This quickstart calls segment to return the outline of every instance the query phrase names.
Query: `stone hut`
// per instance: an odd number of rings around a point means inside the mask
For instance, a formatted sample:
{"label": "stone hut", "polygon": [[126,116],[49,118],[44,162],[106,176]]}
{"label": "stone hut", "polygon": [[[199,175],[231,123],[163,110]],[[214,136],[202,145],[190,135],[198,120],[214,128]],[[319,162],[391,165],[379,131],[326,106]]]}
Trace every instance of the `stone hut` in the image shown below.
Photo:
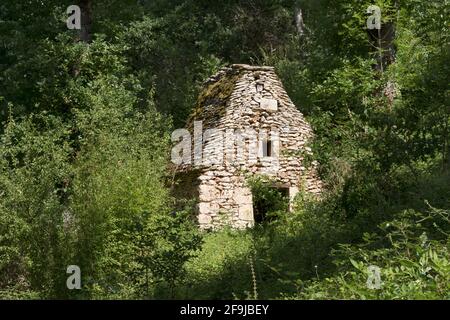
{"label": "stone hut", "polygon": [[222,69],[207,80],[185,129],[176,130],[172,136],[172,142],[179,142],[172,150],[172,160],[176,165],[176,196],[197,199],[198,222],[202,228],[218,227],[225,224],[238,228],[252,227],[255,222],[252,193],[246,179],[255,175],[263,175],[273,181],[273,187],[281,190],[289,199],[289,208],[292,209],[293,199],[300,191],[318,195],[321,191],[322,185],[316,174],[316,162],[307,161],[311,155],[311,150],[307,145],[313,136],[311,127],[305,120],[302,114],[291,101],[273,67],[241,65],[236,64]]}

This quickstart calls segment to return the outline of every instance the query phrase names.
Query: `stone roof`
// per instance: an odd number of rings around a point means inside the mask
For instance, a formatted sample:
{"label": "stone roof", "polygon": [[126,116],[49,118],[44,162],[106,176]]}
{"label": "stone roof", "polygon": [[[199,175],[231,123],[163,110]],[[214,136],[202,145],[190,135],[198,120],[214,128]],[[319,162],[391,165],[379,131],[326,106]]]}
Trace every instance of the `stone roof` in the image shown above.
{"label": "stone roof", "polygon": [[191,129],[193,125],[193,121],[202,120],[205,125],[212,125],[224,115],[231,95],[235,89],[237,83],[243,74],[247,72],[255,72],[259,71],[272,73],[275,77],[274,67],[268,66],[253,66],[245,64],[233,64],[229,66],[221,68],[217,73],[210,77],[205,81],[203,86],[204,88],[199,95],[196,104],[187,121],[187,128]]}

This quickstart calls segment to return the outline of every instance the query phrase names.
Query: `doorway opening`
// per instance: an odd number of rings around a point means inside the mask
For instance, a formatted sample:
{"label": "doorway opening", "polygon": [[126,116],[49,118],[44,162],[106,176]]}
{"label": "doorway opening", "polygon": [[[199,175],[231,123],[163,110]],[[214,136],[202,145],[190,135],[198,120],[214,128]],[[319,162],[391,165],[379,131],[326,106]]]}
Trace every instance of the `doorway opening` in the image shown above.
{"label": "doorway opening", "polygon": [[253,208],[255,224],[256,222],[258,224],[266,222],[271,222],[277,219],[279,215],[284,213],[288,211],[289,205],[289,187],[272,186],[268,185],[267,186],[263,186],[252,192],[253,198]]}

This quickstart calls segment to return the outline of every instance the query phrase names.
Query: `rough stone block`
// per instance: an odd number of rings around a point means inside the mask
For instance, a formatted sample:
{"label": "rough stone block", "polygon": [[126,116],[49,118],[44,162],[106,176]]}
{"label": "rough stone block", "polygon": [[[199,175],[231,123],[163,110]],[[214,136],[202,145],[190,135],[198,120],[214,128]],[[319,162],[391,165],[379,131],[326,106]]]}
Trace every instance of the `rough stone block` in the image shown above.
{"label": "rough stone block", "polygon": [[264,110],[271,112],[274,112],[278,110],[278,104],[277,100],[273,99],[261,98],[260,103],[260,107]]}
{"label": "rough stone block", "polygon": [[210,204],[206,202],[200,202],[198,205],[198,210],[199,214],[209,214],[210,212]]}
{"label": "rough stone block", "polygon": [[245,205],[241,205],[238,210],[239,218],[239,219],[247,221],[252,221],[254,220],[253,215],[253,208],[252,204],[243,204]]}
{"label": "rough stone block", "polygon": [[199,186],[199,197],[200,201],[203,201],[208,202],[214,200],[216,197],[217,199],[217,191],[215,187],[208,185],[203,184]]}
{"label": "rough stone block", "polygon": [[198,217],[198,221],[200,225],[207,225],[211,224],[212,220],[212,217],[210,215],[204,214],[199,214]]}
{"label": "rough stone block", "polygon": [[246,195],[235,193],[234,198],[235,203],[239,205],[246,204],[248,204],[252,202],[252,199],[251,195]]}

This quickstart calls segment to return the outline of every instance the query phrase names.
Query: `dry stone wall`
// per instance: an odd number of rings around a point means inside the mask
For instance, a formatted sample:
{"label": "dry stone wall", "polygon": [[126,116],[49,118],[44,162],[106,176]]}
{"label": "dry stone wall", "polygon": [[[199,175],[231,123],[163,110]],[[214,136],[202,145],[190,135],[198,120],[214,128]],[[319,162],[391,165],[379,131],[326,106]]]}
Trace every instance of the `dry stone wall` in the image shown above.
{"label": "dry stone wall", "polygon": [[[201,96],[199,104],[187,127],[193,132],[194,121],[200,121],[204,134],[200,137],[202,149],[202,163],[196,166],[198,174],[198,218],[201,226],[205,228],[220,226],[226,224],[239,228],[250,227],[254,224],[252,195],[245,178],[254,175],[263,174],[273,179],[279,185],[289,189],[289,195],[291,202],[298,192],[321,193],[322,185],[316,174],[316,162],[306,167],[305,156],[311,155],[311,149],[306,145],[313,136],[311,128],[302,115],[289,98],[280,80],[271,67],[256,67],[244,65],[233,65],[223,69],[207,81],[205,91]],[[195,166],[191,163],[182,167],[181,171],[188,172]],[[270,155],[267,150],[269,141]]]}

